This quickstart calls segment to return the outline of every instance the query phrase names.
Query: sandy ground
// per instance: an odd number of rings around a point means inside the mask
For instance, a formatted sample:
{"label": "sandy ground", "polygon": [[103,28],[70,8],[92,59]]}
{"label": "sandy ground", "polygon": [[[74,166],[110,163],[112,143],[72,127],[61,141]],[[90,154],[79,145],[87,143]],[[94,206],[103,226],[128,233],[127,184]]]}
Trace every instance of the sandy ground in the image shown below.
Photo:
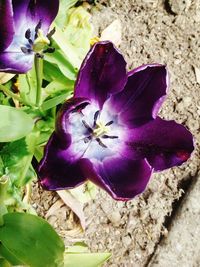
{"label": "sandy ground", "polygon": [[[173,244],[178,237],[177,232],[181,232],[181,219],[191,215],[198,202],[194,202],[194,205],[187,204],[187,208],[181,208],[178,199],[184,195],[184,190],[189,192],[191,185],[196,179],[200,164],[199,147],[200,135],[199,131],[200,125],[200,90],[198,73],[200,66],[200,42],[199,38],[200,28],[200,0],[194,0],[180,1],[176,0],[161,1],[157,0],[110,0],[105,2],[107,6],[98,11],[93,11],[93,21],[98,34],[115,19],[120,19],[123,30],[122,43],[120,47],[128,63],[128,68],[131,69],[143,64],[155,62],[167,64],[170,75],[170,91],[167,99],[159,115],[166,119],[173,119],[183,124],[191,130],[195,138],[196,148],[191,159],[182,166],[153,175],[150,184],[143,194],[131,201],[125,203],[112,200],[105,192],[100,191],[96,199],[85,206],[86,222],[87,227],[85,234],[79,233],[78,228],[74,231],[73,217],[68,209],[64,205],[60,208],[59,213],[50,221],[65,238],[66,242],[77,241],[84,239],[88,244],[92,251],[112,251],[113,257],[106,266],[113,267],[134,267],[157,266],[161,267],[174,266],[170,259],[173,253]],[[40,192],[34,190],[35,206],[44,217],[50,206],[59,198],[54,194]],[[198,259],[194,254],[200,251],[200,241],[197,240],[189,245],[195,247],[191,253],[185,253],[188,261],[180,261],[182,267],[198,266]],[[170,257],[158,256],[160,247],[166,246],[165,242],[169,237],[172,245],[163,250],[162,255],[169,253]],[[175,234],[171,233],[171,225],[179,219],[179,226],[175,230]],[[180,241],[183,246],[182,255],[188,247],[183,244],[188,237],[187,233]],[[180,213],[180,217],[170,216],[173,210]],[[192,229],[195,225],[190,225],[184,230]],[[192,264],[194,257],[197,264]]]}

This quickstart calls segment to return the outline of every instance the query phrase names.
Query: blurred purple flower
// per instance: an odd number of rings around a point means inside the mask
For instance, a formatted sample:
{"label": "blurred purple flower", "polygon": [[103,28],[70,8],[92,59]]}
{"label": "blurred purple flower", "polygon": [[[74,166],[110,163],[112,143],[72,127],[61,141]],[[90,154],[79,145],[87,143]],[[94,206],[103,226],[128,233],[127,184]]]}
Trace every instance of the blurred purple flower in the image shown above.
{"label": "blurred purple flower", "polygon": [[[48,34],[49,27],[57,14],[59,5],[59,1],[57,0],[52,1],[34,0],[0,0],[0,15],[1,13],[0,22],[0,71],[14,73],[24,73],[31,69],[33,64],[34,54],[39,54],[50,44],[49,39],[53,32],[53,31]],[[51,48],[47,48],[47,52],[52,52]]]}
{"label": "blurred purple flower", "polygon": [[97,43],[92,47],[81,66],[75,88],[74,96],[64,104],[58,114],[55,130],[47,144],[44,157],[39,165],[38,172],[41,184],[46,189],[50,190],[69,189],[81,184],[88,179],[105,190],[116,200],[129,200],[144,190],[153,171],[160,171],[175,166],[180,165],[188,159],[193,149],[193,138],[190,132],[183,126],[173,121],[165,121],[157,116],[159,109],[165,98],[168,85],[168,76],[165,66],[157,64],[145,65],[126,73],[126,63],[123,57],[111,42],[106,41]]}

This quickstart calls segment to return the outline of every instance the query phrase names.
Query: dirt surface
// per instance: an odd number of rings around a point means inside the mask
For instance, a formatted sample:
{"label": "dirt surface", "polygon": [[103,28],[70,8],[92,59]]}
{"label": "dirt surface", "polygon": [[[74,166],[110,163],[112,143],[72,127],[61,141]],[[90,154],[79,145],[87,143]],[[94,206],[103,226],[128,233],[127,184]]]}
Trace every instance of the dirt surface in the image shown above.
{"label": "dirt surface", "polygon": [[187,193],[180,207],[171,223],[169,229],[169,233],[168,237],[162,240],[156,250],[155,254],[150,262],[149,267],[160,267],[158,266],[167,267],[169,266],[172,267],[182,266],[187,267],[200,267],[200,244],[199,240],[200,232],[199,222],[200,206],[199,198],[200,194],[200,176],[198,176],[196,180]]}
{"label": "dirt surface", "polygon": [[[199,147],[200,135],[199,131],[200,125],[200,78],[198,74],[200,70],[200,42],[199,38],[200,28],[200,0],[179,1],[139,0],[111,0],[104,2],[108,5],[103,7],[98,11],[93,9],[93,23],[98,34],[115,19],[119,19],[122,24],[122,42],[120,48],[128,63],[128,68],[131,69],[143,64],[155,62],[167,64],[170,75],[170,91],[168,97],[161,110],[160,116],[166,119],[173,119],[189,128],[194,135],[196,144],[196,148],[191,159],[182,166],[153,175],[151,181],[143,194],[131,201],[123,203],[114,201],[101,189],[95,200],[85,205],[86,222],[87,226],[84,234],[78,230],[73,232],[74,220],[70,219],[70,210],[64,206],[60,206],[62,210],[54,217],[54,221],[50,221],[65,238],[67,243],[82,239],[86,241],[92,251],[112,251],[113,257],[106,266],[113,267],[144,267],[148,265],[162,236],[166,237],[168,233],[165,222],[170,220],[170,215],[173,209],[173,205],[183,193],[183,188],[187,189],[198,171],[200,166]],[[44,192],[40,196],[37,189],[34,193],[33,201],[38,202],[38,197],[40,200],[37,209],[41,215],[45,216],[50,206],[58,200],[57,196]],[[171,266],[170,262],[165,262],[166,266]]]}

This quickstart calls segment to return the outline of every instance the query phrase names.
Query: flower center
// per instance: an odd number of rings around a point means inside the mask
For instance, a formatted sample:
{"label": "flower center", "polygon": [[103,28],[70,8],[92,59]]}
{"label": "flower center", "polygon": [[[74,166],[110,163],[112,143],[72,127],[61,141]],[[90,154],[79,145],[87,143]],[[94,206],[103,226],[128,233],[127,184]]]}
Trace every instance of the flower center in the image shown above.
{"label": "flower center", "polygon": [[73,150],[74,155],[78,155],[83,156],[92,160],[102,160],[106,157],[117,154],[122,145],[122,137],[124,134],[124,127],[118,123],[118,119],[116,115],[111,114],[107,109],[103,109],[99,111],[97,106],[92,104],[87,104],[85,107],[79,106],[71,113],[68,119],[67,126],[72,139],[71,149]]}
{"label": "flower center", "polygon": [[108,133],[109,131],[109,127],[104,124],[105,123],[99,122],[97,124],[96,122],[96,127],[93,131],[93,136],[95,137],[99,137],[103,136],[103,135]]}
{"label": "flower center", "polygon": [[29,29],[27,29],[25,33],[25,37],[27,40],[28,41],[26,45],[21,47],[22,52],[25,54],[30,54],[34,53],[37,56],[43,58],[45,52],[46,53],[53,53],[55,50],[55,48],[51,47],[51,43],[50,39],[55,32],[55,28],[52,30],[45,36],[42,29],[41,30],[42,23],[40,20],[39,22],[36,26],[34,31],[30,32],[32,31]]}
{"label": "flower center", "polygon": [[37,33],[37,38],[34,40],[32,48],[35,53],[41,53],[46,46],[50,44],[50,40],[45,36],[44,35],[42,30],[40,28]]}

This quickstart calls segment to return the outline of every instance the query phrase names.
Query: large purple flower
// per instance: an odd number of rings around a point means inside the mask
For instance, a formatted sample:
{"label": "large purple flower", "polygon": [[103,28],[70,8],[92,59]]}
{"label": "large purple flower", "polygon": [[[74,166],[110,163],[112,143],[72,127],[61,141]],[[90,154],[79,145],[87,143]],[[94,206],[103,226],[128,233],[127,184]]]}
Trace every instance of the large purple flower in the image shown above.
{"label": "large purple flower", "polygon": [[111,42],[106,41],[97,43],[92,47],[81,66],[75,88],[74,96],[64,104],[58,114],[55,131],[52,135],[46,147],[44,157],[39,165],[38,172],[42,186],[49,190],[55,190],[72,188],[84,182],[88,179],[107,191],[115,200],[129,200],[144,190],[153,171],[160,171],[181,164],[187,160],[193,150],[193,139],[191,133],[183,126],[173,121],[165,121],[157,116],[158,111],[165,97],[168,86],[168,76],[165,66],[156,64],[145,65],[126,73],[126,63],[123,57]]}
{"label": "large purple flower", "polygon": [[[40,54],[50,43],[49,39],[50,35],[47,34],[51,23],[55,17],[58,11],[59,4],[58,0],[51,1],[37,0],[0,0],[0,15],[1,13],[0,22],[0,71],[14,73],[24,73],[31,69],[34,57],[34,54]],[[47,48],[47,52],[52,50]]]}

